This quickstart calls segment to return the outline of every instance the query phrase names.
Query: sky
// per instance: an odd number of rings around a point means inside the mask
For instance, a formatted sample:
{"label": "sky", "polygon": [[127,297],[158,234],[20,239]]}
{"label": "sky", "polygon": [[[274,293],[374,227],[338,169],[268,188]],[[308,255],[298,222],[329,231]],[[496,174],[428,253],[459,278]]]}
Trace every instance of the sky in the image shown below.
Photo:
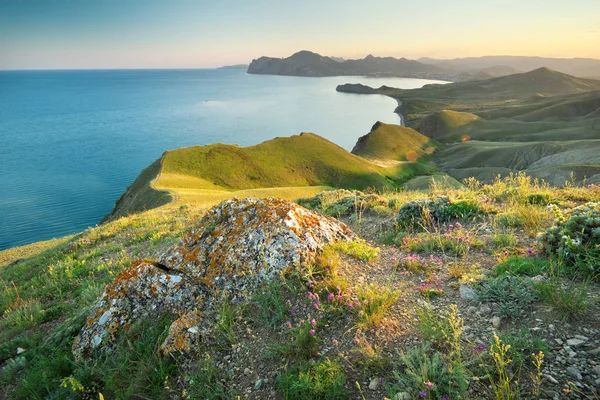
{"label": "sky", "polygon": [[600,59],[600,0],[322,0],[290,1],[286,0],[0,0],[0,69],[165,68],[209,68],[228,64],[247,63],[261,56],[286,57],[300,50],[309,50],[325,55],[359,59],[367,55],[403,57],[414,59],[421,57],[447,58],[492,55],[517,55],[559,57],[588,57]]}

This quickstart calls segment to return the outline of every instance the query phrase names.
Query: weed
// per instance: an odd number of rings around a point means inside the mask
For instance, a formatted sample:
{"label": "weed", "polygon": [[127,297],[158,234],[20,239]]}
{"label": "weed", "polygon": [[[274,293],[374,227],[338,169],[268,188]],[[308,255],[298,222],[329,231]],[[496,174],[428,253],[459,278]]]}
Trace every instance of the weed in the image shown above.
{"label": "weed", "polygon": [[295,400],[313,399],[318,400],[341,400],[347,398],[348,393],[345,387],[346,379],[342,365],[337,361],[327,359],[312,365],[304,365],[292,368],[279,377],[276,382],[278,390],[286,399]]}
{"label": "weed", "polygon": [[562,283],[559,277],[553,276],[547,281],[534,282],[533,289],[536,295],[543,301],[564,317],[568,319],[573,319],[585,315],[597,301],[595,297],[588,293],[588,282],[579,283],[572,281]]}
{"label": "weed", "polygon": [[515,317],[522,315],[525,310],[534,298],[528,283],[524,279],[517,277],[499,277],[489,279],[478,287],[479,296],[482,301],[493,302],[498,303],[499,307],[500,316]]}
{"label": "weed", "polygon": [[495,266],[495,272],[497,276],[514,275],[519,275],[534,276],[539,275],[549,270],[549,262],[548,260],[536,257],[530,257],[510,256]]}
{"label": "weed", "polygon": [[351,242],[336,242],[332,244],[332,248],[345,253],[358,260],[365,261],[374,261],[379,255],[380,249],[369,246],[365,241],[360,240],[356,240]]}
{"label": "weed", "polygon": [[451,326],[447,318],[440,318],[440,314],[434,311],[430,304],[424,304],[415,307],[419,320],[418,328],[425,340],[430,341],[437,345],[443,345],[448,337],[453,335]]}
{"label": "weed", "polygon": [[374,284],[372,284],[358,289],[357,294],[360,305],[360,319],[359,326],[367,329],[377,326],[381,321],[388,310],[398,299],[400,295],[400,291],[396,290],[391,290],[390,288]]}
{"label": "weed", "polygon": [[232,398],[231,394],[227,388],[223,383],[227,377],[223,372],[216,367],[214,362],[207,353],[203,358],[197,361],[194,368],[190,374],[189,379],[189,384],[188,388],[189,398],[195,399],[218,400],[223,400]]}
{"label": "weed", "polygon": [[281,287],[277,281],[273,280],[257,290],[256,291],[253,297],[254,301],[259,305],[260,315],[263,321],[267,322],[270,326],[274,328],[278,326],[283,322],[286,315],[286,311],[283,299],[280,293]]}
{"label": "weed", "polygon": [[224,348],[228,348],[238,342],[237,335],[237,329],[236,324],[238,317],[238,311],[228,300],[224,300],[221,305],[218,311],[217,320],[215,325],[216,337],[217,342]]}
{"label": "weed", "polygon": [[451,372],[445,364],[441,353],[432,351],[428,343],[421,346],[413,348],[399,354],[401,371],[396,368],[393,372],[395,382],[393,386],[396,392],[401,391],[407,391],[412,394],[413,398],[419,397],[428,398],[462,398],[468,386],[468,381],[465,370],[456,369]]}
{"label": "weed", "polygon": [[506,333],[500,336],[500,341],[510,346],[508,354],[513,361],[514,364],[520,367],[529,358],[532,353],[542,352],[546,353],[549,349],[548,346],[540,337],[532,335],[528,330],[523,329]]}

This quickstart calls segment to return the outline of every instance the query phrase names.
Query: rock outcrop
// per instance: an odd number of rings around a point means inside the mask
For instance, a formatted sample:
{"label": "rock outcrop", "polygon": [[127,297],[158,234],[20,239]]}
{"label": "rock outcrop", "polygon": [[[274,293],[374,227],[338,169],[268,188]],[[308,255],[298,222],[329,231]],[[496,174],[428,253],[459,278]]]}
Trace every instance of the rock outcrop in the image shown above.
{"label": "rock outcrop", "polygon": [[165,353],[188,350],[192,342],[200,340],[201,313],[226,298],[235,302],[248,299],[257,286],[291,268],[312,262],[325,244],[335,241],[353,241],[355,234],[345,225],[332,218],[321,216],[290,201],[274,198],[260,199],[227,200],[210,210],[198,224],[177,244],[160,257],[158,262],[142,260],[136,261],[107,286],[100,300],[73,344],[73,353],[78,360],[91,357],[94,351],[109,348],[119,330],[128,326],[138,320],[160,314],[169,313],[179,318],[173,324],[161,349]]}

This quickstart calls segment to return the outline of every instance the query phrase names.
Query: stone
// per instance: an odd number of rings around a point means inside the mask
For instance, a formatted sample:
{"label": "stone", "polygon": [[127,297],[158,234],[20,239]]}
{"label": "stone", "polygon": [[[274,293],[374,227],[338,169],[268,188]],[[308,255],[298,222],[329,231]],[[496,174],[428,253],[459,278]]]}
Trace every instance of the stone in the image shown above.
{"label": "stone", "polygon": [[182,353],[186,353],[198,347],[200,340],[200,336],[198,326],[201,322],[201,317],[199,313],[195,311],[188,312],[173,322],[169,328],[169,332],[160,348],[161,353],[165,355],[169,355],[177,352]]}
{"label": "stone", "polygon": [[255,390],[259,390],[262,386],[264,382],[264,380],[262,379],[258,379],[255,383],[254,388]]}
{"label": "stone", "polygon": [[[311,263],[328,243],[336,241],[354,241],[357,237],[346,225],[334,219],[308,210],[290,201],[276,198],[261,199],[247,198],[227,200],[209,210],[199,223],[179,242],[159,257],[158,261],[138,260],[121,272],[113,282],[108,285],[73,344],[72,351],[77,362],[90,358],[94,350],[105,346],[112,347],[119,330],[127,330],[134,322],[168,313],[180,318],[190,318],[189,312],[196,310],[202,313],[212,309],[226,299],[240,301],[249,298],[254,290],[268,280],[278,278],[281,273]],[[173,322],[186,327],[185,333],[175,326],[172,333],[179,337],[167,337],[165,342],[177,351],[186,349],[182,336],[192,341],[199,340],[200,333],[198,325],[188,326],[187,321]]]}
{"label": "stone", "polygon": [[543,374],[543,377],[547,379],[550,382],[554,384],[558,384],[559,382],[551,375],[547,374]]}
{"label": "stone", "polygon": [[557,344],[562,345],[564,344],[563,340],[559,339],[560,338],[556,338],[554,339]]}
{"label": "stone", "polygon": [[379,386],[380,380],[379,378],[372,378],[368,386],[370,390],[377,390],[378,386]]}
{"label": "stone", "polygon": [[579,339],[577,338],[572,338],[574,339],[569,339],[567,340],[567,344],[570,346],[578,346],[586,342],[586,340]]}
{"label": "stone", "polygon": [[580,380],[582,379],[582,377],[581,373],[577,367],[571,366],[567,368],[567,372],[573,376],[574,377]]}
{"label": "stone", "polygon": [[490,306],[486,304],[482,304],[480,308],[480,313],[484,315],[490,314],[492,311]]}
{"label": "stone", "polygon": [[501,318],[497,316],[494,316],[491,320],[492,326],[496,329],[498,329],[500,327],[501,323]]}
{"label": "stone", "polygon": [[574,338],[581,340],[585,342],[589,340],[589,338],[585,336],[581,335],[575,335]]}
{"label": "stone", "polygon": [[246,375],[250,375],[252,373],[250,369],[251,368],[246,367],[244,370],[244,374]]}
{"label": "stone", "polygon": [[471,286],[467,285],[460,285],[459,289],[460,297],[464,299],[476,299],[478,296],[477,292]]}
{"label": "stone", "polygon": [[600,354],[600,347],[593,349],[587,352],[591,355],[596,356]]}
{"label": "stone", "polygon": [[19,347],[17,347],[16,351],[16,355],[19,355],[25,352],[26,350],[26,349]]}
{"label": "stone", "polygon": [[595,365],[597,366],[594,366],[592,370],[593,370],[595,374],[600,376],[600,365]]}

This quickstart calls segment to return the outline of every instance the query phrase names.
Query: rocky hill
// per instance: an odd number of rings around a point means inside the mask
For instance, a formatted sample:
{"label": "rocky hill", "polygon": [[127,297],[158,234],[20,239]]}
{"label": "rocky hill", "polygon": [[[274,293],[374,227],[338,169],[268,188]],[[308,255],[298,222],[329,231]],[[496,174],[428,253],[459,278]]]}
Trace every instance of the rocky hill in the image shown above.
{"label": "rocky hill", "polygon": [[442,78],[448,75],[444,69],[435,66],[423,64],[416,61],[404,58],[398,59],[391,57],[376,57],[369,55],[363,59],[338,61],[309,51],[300,51],[287,58],[280,58],[262,57],[251,62],[247,73],[258,74],[304,76],[316,77],[354,75],[364,76],[369,75],[409,77],[435,77]]}

